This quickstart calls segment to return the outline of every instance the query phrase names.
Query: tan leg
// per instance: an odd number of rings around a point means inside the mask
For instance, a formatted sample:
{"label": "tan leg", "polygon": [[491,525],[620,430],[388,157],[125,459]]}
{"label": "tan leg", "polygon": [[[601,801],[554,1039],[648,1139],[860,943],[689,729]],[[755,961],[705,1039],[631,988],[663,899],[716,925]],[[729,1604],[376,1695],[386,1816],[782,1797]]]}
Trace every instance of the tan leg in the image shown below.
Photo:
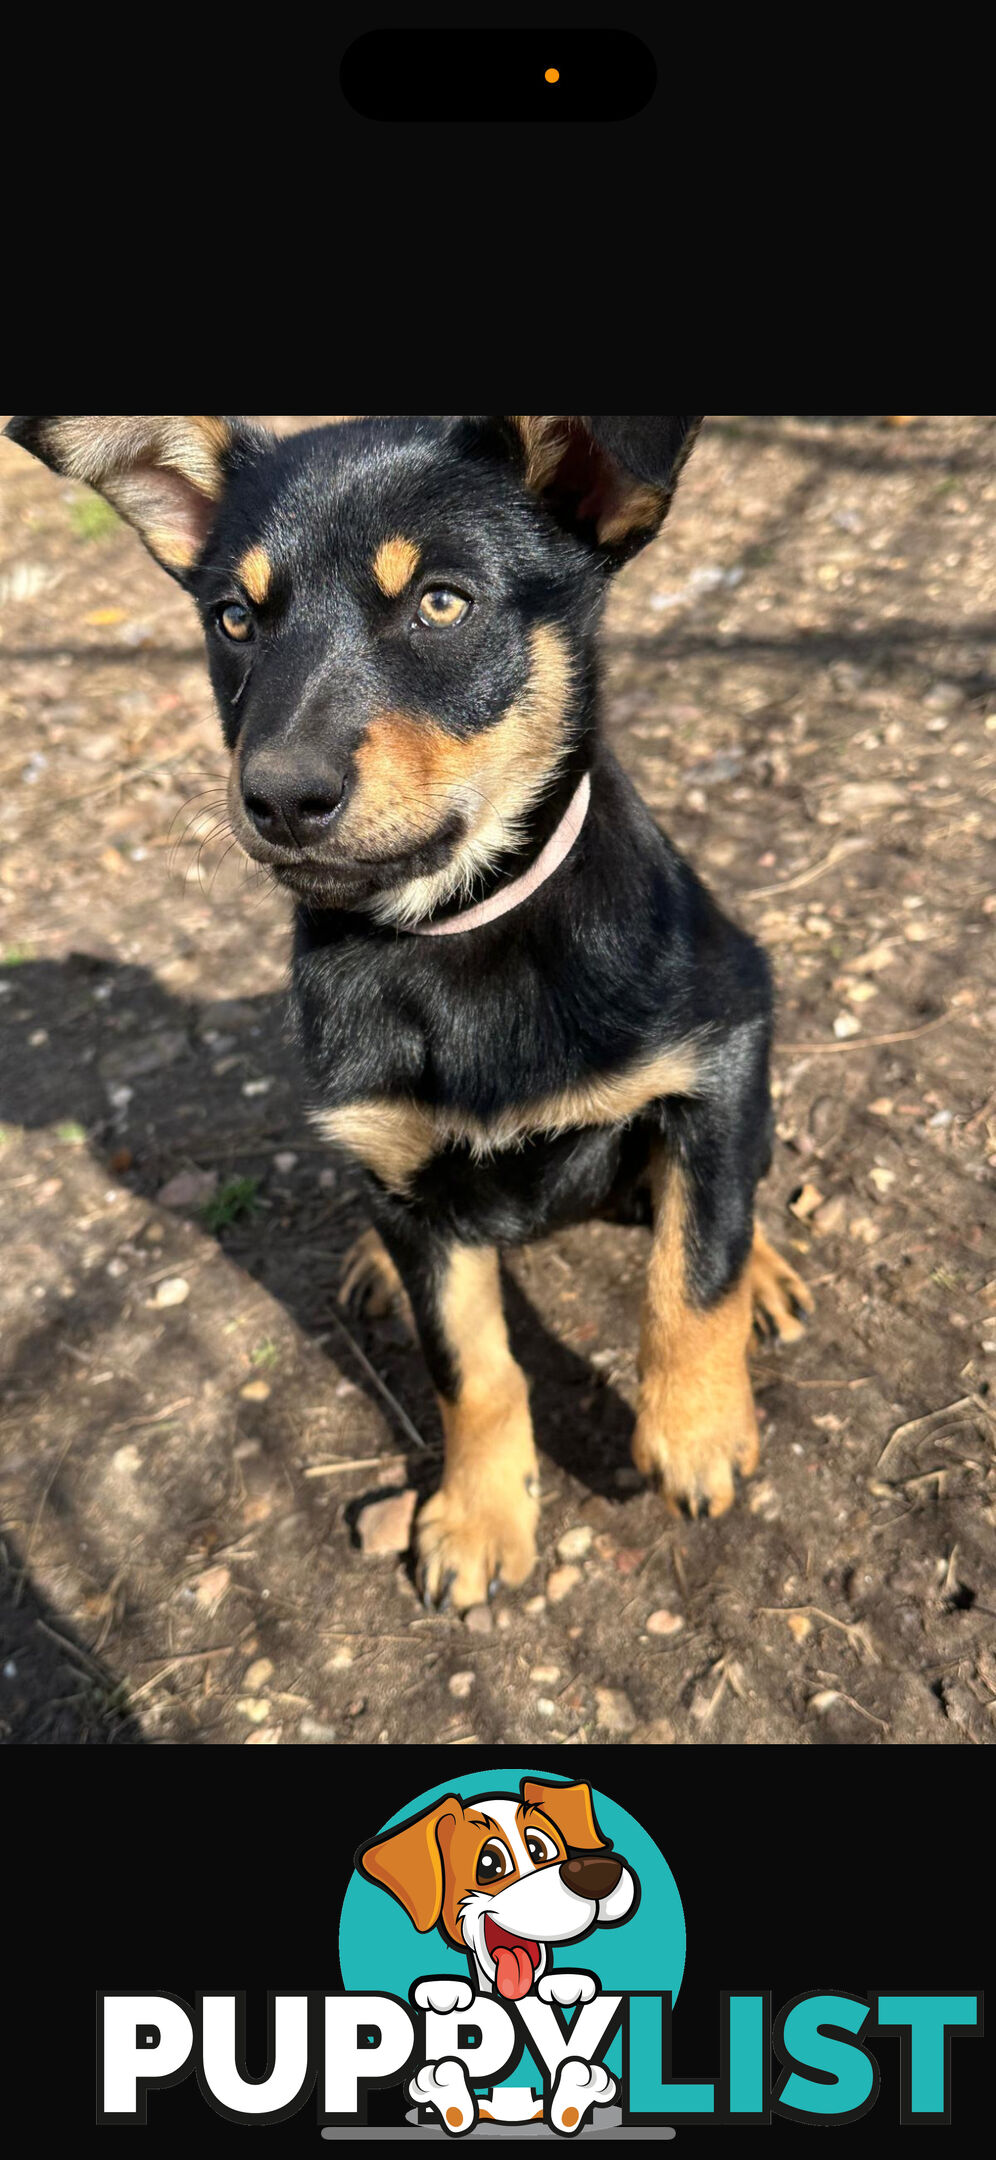
{"label": "tan leg", "polygon": [[704,1310],[692,1302],[686,1275],[687,1194],[679,1167],[658,1154],[653,1163],[654,1231],[641,1334],[641,1391],[633,1451],[636,1467],[659,1483],[672,1508],[684,1501],[695,1514],[702,1505],[714,1516],[728,1508],[734,1498],[733,1471],[749,1475],[758,1463],[759,1439],[746,1358],[752,1319],[751,1264],[718,1303]]}
{"label": "tan leg", "polygon": [[808,1314],[814,1311],[814,1301],[809,1291],[794,1269],[768,1242],[761,1229],[755,1226],[753,1246],[749,1265],[754,1324],[759,1334],[787,1342],[798,1340],[805,1331],[797,1307]]}
{"label": "tan leg", "polygon": [[534,1566],[538,1495],[538,1474],[525,1376],[511,1355],[502,1308],[497,1254],[491,1248],[456,1247],[449,1253],[438,1291],[437,1320],[456,1377],[451,1397],[439,1396],[445,1440],[445,1462],[442,1486],[421,1511],[416,1527],[420,1583],[427,1602],[439,1602],[448,1593],[458,1610],[483,1602],[497,1576],[513,1587],[523,1582]]}
{"label": "tan leg", "polygon": [[339,1290],[338,1303],[344,1307],[353,1304],[374,1319],[384,1317],[394,1305],[404,1303],[407,1309],[407,1299],[401,1276],[375,1229],[370,1228],[356,1239],[345,1255]]}

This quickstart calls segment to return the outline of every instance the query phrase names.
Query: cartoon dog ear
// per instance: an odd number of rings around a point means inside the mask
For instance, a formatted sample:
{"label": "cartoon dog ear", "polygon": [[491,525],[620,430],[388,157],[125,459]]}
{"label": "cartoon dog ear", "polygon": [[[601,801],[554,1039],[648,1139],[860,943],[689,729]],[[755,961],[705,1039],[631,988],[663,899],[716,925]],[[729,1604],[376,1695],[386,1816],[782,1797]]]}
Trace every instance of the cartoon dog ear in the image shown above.
{"label": "cartoon dog ear", "polygon": [[14,416],[4,432],[59,474],[95,487],[138,532],[159,563],[180,581],[201,554],[230,475],[239,464],[266,449],[273,439],[263,430],[235,416]]}
{"label": "cartoon dog ear", "polygon": [[674,495],[679,474],[693,446],[703,416],[511,416],[521,446],[527,483],[547,504],[560,521],[589,536],[614,564],[622,561],[649,541],[659,531]]}
{"label": "cartoon dog ear", "polygon": [[427,1813],[371,1842],[357,1853],[356,1864],[361,1873],[384,1888],[402,1905],[419,1933],[430,1931],[440,1919],[444,1892],[444,1862],[439,1840],[440,1826],[458,1821],[464,1811],[460,1798],[449,1794]]}
{"label": "cartoon dog ear", "polygon": [[586,1783],[560,1786],[529,1780],[522,1782],[521,1791],[524,1804],[539,1806],[561,1833],[568,1847],[582,1851],[609,1849],[611,1841],[606,1839],[599,1828],[595,1817],[590,1786]]}

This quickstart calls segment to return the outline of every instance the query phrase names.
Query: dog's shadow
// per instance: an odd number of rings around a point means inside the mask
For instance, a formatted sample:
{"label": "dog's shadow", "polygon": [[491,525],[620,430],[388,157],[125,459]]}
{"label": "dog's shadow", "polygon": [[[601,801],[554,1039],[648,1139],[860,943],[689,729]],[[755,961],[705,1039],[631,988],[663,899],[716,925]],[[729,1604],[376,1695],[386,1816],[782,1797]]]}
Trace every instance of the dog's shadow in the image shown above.
{"label": "dog's shadow", "polygon": [[[217,1169],[223,1188],[254,1177],[266,1195],[281,1150],[299,1154],[295,1171],[280,1181],[279,1202],[264,1214],[217,1227],[226,1256],[281,1302],[306,1337],[327,1337],[328,1353],[389,1420],[410,1480],[423,1494],[439,1477],[439,1453],[419,1450],[335,1322],[338,1266],[366,1220],[359,1177],[342,1158],[319,1146],[303,1115],[301,1079],[283,994],[203,1002],[175,996],[143,967],[72,953],[61,961],[33,960],[0,969],[0,1126],[52,1130],[80,1127],[103,1176],[154,1203],[161,1188],[181,1171]],[[628,1461],[633,1413],[602,1375],[550,1332],[520,1287],[506,1275],[505,1300],[512,1344],[529,1379],[539,1447],[588,1490],[619,1498],[616,1470]],[[426,1368],[400,1317],[374,1321],[350,1311],[344,1317],[351,1337],[427,1441],[439,1443],[438,1416]],[[45,1371],[45,1322],[17,1352],[21,1374]],[[321,1168],[336,1166],[334,1196],[318,1185]],[[106,1277],[105,1320],[113,1321],[117,1292]]]}

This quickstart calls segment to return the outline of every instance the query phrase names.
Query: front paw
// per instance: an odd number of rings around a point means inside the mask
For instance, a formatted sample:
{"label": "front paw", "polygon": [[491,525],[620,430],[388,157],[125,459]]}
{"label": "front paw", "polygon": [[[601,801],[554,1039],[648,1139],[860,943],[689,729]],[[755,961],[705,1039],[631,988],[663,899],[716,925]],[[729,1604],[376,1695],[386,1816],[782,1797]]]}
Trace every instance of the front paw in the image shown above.
{"label": "front paw", "polygon": [[551,2120],[555,2129],[571,2134],[580,2129],[589,2110],[595,2106],[607,2104],[615,2096],[616,2080],[598,2063],[590,2064],[579,2058],[566,2058],[560,2067],[551,2103]]}
{"label": "front paw", "polygon": [[513,1478],[504,1490],[480,1482],[466,1486],[456,1481],[442,1486],[421,1511],[416,1524],[417,1582],[424,1601],[430,1607],[450,1604],[460,1612],[486,1602],[499,1579],[514,1588],[525,1582],[536,1559],[535,1532],[538,1508],[534,1479]]}
{"label": "front paw", "polygon": [[537,1983],[536,1994],[544,2002],[565,2007],[588,2002],[597,1994],[597,1985],[589,1974],[563,1971],[553,1971],[543,1976]]}
{"label": "front paw", "polygon": [[467,1980],[451,1975],[445,1975],[421,1980],[416,1984],[411,1997],[414,2007],[422,2011],[430,2011],[445,2015],[455,2012],[463,2012],[470,2008],[474,1999],[474,1991]]}
{"label": "front paw", "polygon": [[684,1503],[694,1517],[703,1509],[712,1517],[725,1512],[734,1500],[734,1470],[746,1478],[756,1469],[759,1458],[759,1438],[755,1411],[745,1371],[742,1389],[711,1391],[708,1374],[702,1373],[696,1385],[681,1391],[670,1389],[662,1394],[653,1389],[641,1402],[633,1443],[633,1460],[643,1475],[658,1484],[673,1513]]}
{"label": "front paw", "polygon": [[443,2127],[450,2135],[459,2136],[474,2128],[478,2119],[478,2103],[468,2085],[463,2065],[456,2058],[445,2058],[434,2064],[426,2065],[408,2085],[408,2098],[417,2105],[430,2107],[438,2116]]}

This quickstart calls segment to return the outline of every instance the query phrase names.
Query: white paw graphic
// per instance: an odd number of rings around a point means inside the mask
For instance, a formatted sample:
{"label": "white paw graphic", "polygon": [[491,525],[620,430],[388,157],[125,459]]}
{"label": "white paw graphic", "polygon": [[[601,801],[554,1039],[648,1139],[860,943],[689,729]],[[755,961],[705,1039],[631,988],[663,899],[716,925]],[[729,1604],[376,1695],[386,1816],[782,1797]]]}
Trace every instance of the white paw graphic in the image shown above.
{"label": "white paw graphic", "polygon": [[408,2085],[408,2097],[414,2103],[431,2108],[437,2113],[443,2128],[451,2135],[458,2136],[472,2129],[478,2120],[477,2101],[468,2086],[463,2065],[454,2058],[444,2058],[433,2065],[426,2065]]}
{"label": "white paw graphic", "polygon": [[589,1974],[553,1971],[538,1980],[536,1991],[539,1998],[547,2003],[563,2006],[570,2006],[592,2000],[597,1992],[597,1984]]}
{"label": "white paw graphic", "polygon": [[469,1982],[461,1978],[446,1975],[419,1981],[415,1987],[412,1999],[416,2009],[444,2014],[470,2009],[474,1999],[474,1992]]}
{"label": "white paw graphic", "polygon": [[590,2064],[578,2058],[567,2058],[561,2065],[551,2104],[551,2119],[555,2128],[570,2134],[580,2129],[588,2112],[593,2106],[605,2104],[613,2098],[616,2088],[615,2079],[599,2064]]}

